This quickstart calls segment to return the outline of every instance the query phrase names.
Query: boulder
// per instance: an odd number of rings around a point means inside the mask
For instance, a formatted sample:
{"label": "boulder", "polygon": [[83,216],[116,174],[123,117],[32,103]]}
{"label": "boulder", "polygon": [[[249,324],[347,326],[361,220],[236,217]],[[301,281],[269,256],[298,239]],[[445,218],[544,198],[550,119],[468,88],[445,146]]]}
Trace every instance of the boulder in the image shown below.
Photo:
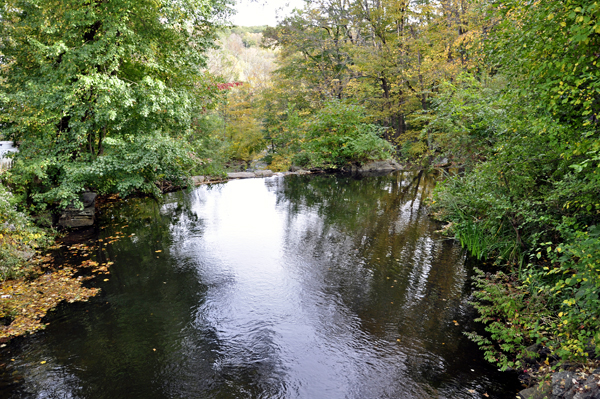
{"label": "boulder", "polygon": [[388,171],[400,170],[403,168],[396,161],[392,160],[388,160],[384,161],[374,161],[361,166],[359,170],[363,172]]}
{"label": "boulder", "polygon": [[58,221],[58,225],[64,227],[68,227],[72,228],[90,226],[94,224],[95,218],[95,207],[91,207],[89,208],[85,208],[81,210],[75,209],[66,209],[60,216]]}
{"label": "boulder", "polygon": [[80,197],[80,199],[83,204],[84,208],[95,207],[95,200],[97,196],[97,194],[93,192],[84,192]]}
{"label": "boulder", "polygon": [[255,173],[249,172],[233,172],[227,174],[229,179],[239,179],[252,178],[256,177]]}
{"label": "boulder", "polygon": [[547,399],[549,398],[547,392],[540,392],[537,388],[533,387],[520,391],[517,398],[522,399]]}
{"label": "boulder", "polygon": [[[576,380],[576,374],[568,371],[564,371],[554,374],[552,377],[552,394],[556,397],[564,397],[568,396],[572,397],[574,393],[570,392],[573,390]],[[576,392],[576,387],[574,388],[575,392]]]}
{"label": "boulder", "polygon": [[193,183],[194,186],[196,186],[200,185],[205,182],[205,177],[203,176],[192,176],[191,179]]}
{"label": "boulder", "polygon": [[549,399],[551,396],[552,387],[548,384],[544,384],[542,387],[536,386],[520,391],[517,398],[522,399]]}
{"label": "boulder", "polygon": [[347,172],[359,174],[364,175],[381,175],[386,174],[393,171],[399,170],[403,170],[403,167],[394,160],[385,160],[381,161],[373,161],[360,166],[354,165],[342,169],[343,172]]}
{"label": "boulder", "polygon": [[265,170],[258,170],[254,173],[256,177],[269,177],[273,176],[274,172],[268,169],[263,169]]}
{"label": "boulder", "polygon": [[596,399],[600,398],[600,375],[595,371],[587,376],[584,374],[579,376],[576,372],[562,371],[552,375],[552,381],[544,383],[541,387],[537,385],[521,391],[518,396],[521,399]]}
{"label": "boulder", "polygon": [[595,399],[600,398],[600,375],[597,370],[592,374],[590,375],[584,383],[580,385],[580,390],[574,397],[574,399]]}
{"label": "boulder", "polygon": [[84,204],[84,209],[78,209],[73,205],[71,205],[65,209],[58,219],[58,226],[74,228],[90,226],[94,224],[95,220],[95,200],[98,194],[91,192],[84,192],[80,197],[80,201]]}

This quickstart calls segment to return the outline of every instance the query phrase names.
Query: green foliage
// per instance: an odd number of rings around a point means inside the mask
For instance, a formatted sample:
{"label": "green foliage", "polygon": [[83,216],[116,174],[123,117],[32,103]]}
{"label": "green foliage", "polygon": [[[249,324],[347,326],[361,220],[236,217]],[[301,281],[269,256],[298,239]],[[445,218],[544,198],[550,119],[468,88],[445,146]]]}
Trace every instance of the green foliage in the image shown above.
{"label": "green foliage", "polygon": [[515,277],[501,272],[494,274],[486,274],[476,268],[475,285],[478,290],[474,294],[477,301],[473,302],[480,315],[476,320],[485,324],[488,337],[472,332],[465,334],[479,344],[484,353],[486,360],[499,365],[502,370],[509,368],[522,368],[526,365],[524,361],[525,357],[534,358],[538,355],[525,350],[529,346],[536,343],[548,345],[553,338],[551,334],[556,326],[556,319],[547,305],[548,299],[548,293],[544,291],[536,291],[532,292]]}
{"label": "green foliage", "polygon": [[488,154],[490,149],[506,131],[505,121],[506,105],[501,90],[505,87],[501,76],[489,77],[485,76],[477,78],[471,74],[462,73],[453,82],[442,82],[438,96],[432,100],[432,109],[415,118],[426,123],[419,138],[427,144],[427,148],[430,155],[441,155],[453,160],[458,163],[465,164],[476,162]]}
{"label": "green foliage", "polygon": [[252,161],[257,158],[266,145],[263,139],[262,125],[257,111],[252,105],[252,87],[245,85],[239,88],[232,89],[228,97],[228,102],[224,110],[225,119],[225,137],[227,140],[226,156],[230,159],[243,161],[248,164]]}
{"label": "green foliage", "polygon": [[118,193],[124,197],[136,191],[149,194],[156,195],[161,192],[155,183],[165,180],[182,185],[187,182],[186,177],[196,161],[191,157],[191,149],[182,141],[177,142],[162,134],[141,136],[132,136],[120,138],[105,138],[104,143],[105,150],[104,155],[90,161],[80,160],[74,161],[66,157],[54,155],[50,152],[43,154],[27,146],[22,147],[21,157],[16,160],[13,167],[4,179],[15,188],[15,192],[24,202],[29,201],[36,211],[44,210],[47,204],[55,204],[61,209],[73,203],[78,203],[79,194],[87,189],[103,194],[110,193]]}
{"label": "green foliage", "polygon": [[27,215],[17,211],[12,194],[4,186],[0,184],[0,281],[21,276],[27,272],[25,266],[29,258],[35,254],[36,249],[42,248],[50,244],[51,239],[53,238],[51,234],[35,226]]}
{"label": "green foliage", "polygon": [[539,272],[538,277],[530,272],[529,280],[540,280],[546,283],[543,289],[553,295],[554,304],[559,310],[557,324],[557,339],[551,346],[560,357],[583,360],[587,357],[591,347],[600,355],[600,276],[600,227],[595,225],[583,230],[566,229],[562,234],[566,242],[545,248],[552,263]]}
{"label": "green foliage", "polygon": [[479,271],[475,279],[477,301],[473,303],[481,315],[478,321],[485,323],[489,338],[473,333],[467,334],[482,347],[488,360],[497,363],[503,368],[524,366],[523,358],[533,356],[525,350],[530,344],[541,344],[561,360],[585,362],[589,356],[600,354],[600,246],[600,228],[593,226],[584,231],[564,231],[565,242],[555,246],[545,242],[535,258],[542,258],[542,250],[548,260],[534,264],[529,264],[518,271],[513,271],[508,275],[502,272],[491,275]]}
{"label": "green foliage", "polygon": [[487,49],[491,61],[502,66],[503,71],[511,76],[514,83],[513,89],[523,95],[533,95],[558,119],[582,130],[582,134],[597,122],[600,105],[597,100],[597,94],[600,87],[600,66],[597,61],[597,50],[600,46],[600,6],[597,2],[589,0],[551,0],[540,2],[526,2],[519,0],[503,0],[496,3],[493,15],[499,21],[494,36]]}
{"label": "green foliage", "polygon": [[[64,207],[76,198],[85,185],[96,185],[102,190],[113,189],[122,193],[138,190],[153,192],[154,179],[176,178],[174,173],[183,171],[186,163],[180,141],[190,133],[194,119],[213,104],[218,95],[214,79],[203,71],[205,50],[212,46],[218,19],[227,14],[228,0],[193,0],[157,2],[150,0],[117,0],[108,2],[76,0],[61,1],[49,0],[5,0],[0,3],[0,50],[3,67],[0,71],[0,125],[5,136],[22,143],[22,150],[16,158],[14,175],[24,178],[11,180],[16,190],[41,206]],[[164,167],[150,163],[164,160],[173,155]],[[165,168],[155,173],[154,168]]]}
{"label": "green foliage", "polygon": [[189,142],[194,151],[195,157],[199,159],[195,163],[190,172],[193,176],[201,175],[219,177],[225,177],[224,163],[228,160],[225,153],[227,149],[227,143],[224,138],[225,122],[221,116],[217,111],[210,111],[204,115],[195,119],[192,132],[188,137]]}
{"label": "green foliage", "polygon": [[373,124],[364,123],[365,114],[363,108],[338,101],[330,101],[314,114],[304,127],[305,131],[304,139],[301,145],[302,152],[295,159],[300,160],[306,166],[335,169],[355,163],[362,164],[371,160],[379,160],[391,158],[393,146],[380,137],[386,129]]}
{"label": "green foliage", "polygon": [[[304,140],[304,132],[306,121],[309,116],[312,112],[306,110],[300,111],[296,105],[290,102],[286,104],[288,109],[280,111],[275,115],[271,112],[267,112],[265,139],[269,144],[269,149],[271,153],[277,153],[280,157],[287,158],[298,155],[302,149],[301,147]],[[306,162],[299,163],[303,166],[307,165],[309,158],[308,154],[304,154],[300,159],[306,159]]]}
{"label": "green foliage", "polygon": [[[484,348],[487,358],[505,367],[521,366],[526,346],[533,343],[541,344],[561,360],[584,362],[599,346],[600,290],[599,277],[600,245],[598,224],[600,181],[598,171],[600,155],[597,94],[600,78],[596,52],[598,47],[598,5],[589,1],[564,1],[526,2],[509,0],[500,2],[490,10],[492,20],[499,21],[486,46],[489,63],[506,78],[507,83],[494,102],[481,85],[466,84],[451,96],[442,96],[426,133],[437,134],[451,143],[457,136],[472,144],[485,161],[467,170],[466,174],[452,177],[437,189],[434,207],[444,212],[462,243],[475,255],[482,258],[495,257],[500,273],[477,276],[476,305],[490,337],[470,336]],[[484,102],[477,104],[477,92],[481,93]],[[543,307],[533,306],[538,301]]]}
{"label": "green foliage", "polygon": [[[527,129],[516,111],[510,111],[519,118],[511,124],[517,127],[500,138],[486,162],[478,165],[465,175],[449,178],[436,192],[433,207],[444,211],[448,220],[452,220],[458,239],[477,258],[495,258],[507,273],[505,280],[478,282],[477,306],[492,340],[481,337],[476,339],[485,350],[489,359],[494,359],[503,367],[519,366],[526,346],[533,343],[543,344],[563,361],[585,361],[587,347],[598,345],[598,319],[600,315],[597,259],[600,243],[595,227],[587,228],[597,224],[599,183],[595,171],[587,166],[578,173],[574,172],[572,160],[563,156],[571,147],[569,141],[578,133],[541,116],[528,120]],[[545,313],[524,304],[541,300],[545,305]],[[507,302],[518,287],[519,298],[513,302]],[[519,340],[510,341],[510,337],[520,328]],[[542,325],[538,317],[545,314]]]}
{"label": "green foliage", "polygon": [[[423,127],[413,116],[429,108],[441,81],[448,80],[467,70],[473,70],[480,56],[475,50],[482,30],[483,16],[472,1],[405,2],[401,3],[389,0],[375,2],[361,1],[339,2],[306,2],[305,6],[280,22],[277,27],[264,30],[265,46],[278,47],[278,67],[274,75],[275,82],[301,110],[315,110],[330,99],[351,100],[365,107],[370,117],[370,121],[387,127],[386,138],[395,144],[405,144],[410,148],[414,137],[409,137],[411,132],[418,131]],[[414,143],[414,153],[423,153],[422,143]]]}

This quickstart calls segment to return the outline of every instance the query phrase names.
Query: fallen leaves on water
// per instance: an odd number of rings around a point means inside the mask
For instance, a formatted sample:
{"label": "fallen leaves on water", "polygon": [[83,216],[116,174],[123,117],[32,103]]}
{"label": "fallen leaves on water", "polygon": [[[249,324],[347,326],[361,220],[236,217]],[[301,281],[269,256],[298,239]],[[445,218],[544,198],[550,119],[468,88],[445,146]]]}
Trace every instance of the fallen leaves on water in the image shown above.
{"label": "fallen leaves on water", "polygon": [[[36,261],[29,265],[27,277],[14,280],[7,280],[0,284],[0,318],[10,324],[0,326],[0,342],[45,328],[46,324],[42,322],[43,317],[61,302],[66,301],[70,303],[78,301],[86,301],[99,292],[100,288],[84,288],[81,283],[97,276],[110,274],[109,268],[115,262],[101,262],[93,259],[103,257],[98,256],[98,252],[102,252],[107,246],[125,237],[124,232],[116,231],[113,235],[88,241],[84,243],[66,244],[57,243],[46,249],[49,251],[62,249],[63,256],[56,261],[51,251],[36,257]],[[106,197],[105,202],[117,201],[117,197]],[[129,226],[124,224],[121,229]],[[110,281],[107,277],[103,281]]]}
{"label": "fallen leaves on water", "polygon": [[0,327],[0,340],[34,332],[45,327],[45,324],[41,321],[48,311],[54,308],[63,300],[72,303],[78,301],[84,301],[98,293],[99,289],[82,287],[83,277],[72,278],[76,270],[69,266],[59,270],[42,274],[33,279],[8,280],[0,284],[0,293],[5,297],[0,300],[0,317],[13,319],[9,325]]}

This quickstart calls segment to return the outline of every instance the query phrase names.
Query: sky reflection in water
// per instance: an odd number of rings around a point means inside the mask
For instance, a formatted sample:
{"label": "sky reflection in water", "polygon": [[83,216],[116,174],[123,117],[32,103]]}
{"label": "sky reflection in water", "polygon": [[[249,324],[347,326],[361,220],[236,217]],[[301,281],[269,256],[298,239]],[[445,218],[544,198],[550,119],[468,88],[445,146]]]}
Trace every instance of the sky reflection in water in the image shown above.
{"label": "sky reflection in water", "polygon": [[461,333],[474,327],[471,312],[465,301],[465,286],[469,275],[460,246],[433,233],[439,227],[428,219],[420,199],[431,191],[435,176],[408,172],[360,179],[329,176],[296,176],[234,181],[218,186],[203,186],[189,193],[169,193],[161,205],[148,199],[135,199],[105,211],[98,239],[121,231],[135,235],[95,251],[96,259],[115,261],[109,282],[97,282],[104,293],[87,304],[61,306],[51,317],[47,330],[0,352],[4,367],[0,389],[0,397],[65,398],[466,398],[515,398],[515,377],[499,373],[485,363],[476,348]]}

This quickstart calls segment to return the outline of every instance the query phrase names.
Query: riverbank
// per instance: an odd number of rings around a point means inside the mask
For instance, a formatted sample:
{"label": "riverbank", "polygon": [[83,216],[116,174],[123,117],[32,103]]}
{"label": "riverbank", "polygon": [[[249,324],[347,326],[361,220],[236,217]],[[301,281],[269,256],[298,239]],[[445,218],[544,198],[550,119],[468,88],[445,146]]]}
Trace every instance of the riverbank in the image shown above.
{"label": "riverbank", "polygon": [[[527,264],[510,261],[493,251],[480,258],[486,261],[476,271],[473,279],[475,288],[471,302],[480,315],[477,320],[485,327],[486,333],[468,332],[468,336],[479,345],[487,360],[505,370],[511,369],[520,373],[519,377],[525,388],[518,394],[521,399],[546,399],[600,398],[600,363],[597,330],[589,326],[595,323],[597,309],[585,301],[594,301],[593,287],[586,282],[596,280],[598,275],[585,270],[579,262],[595,266],[596,237],[591,229],[589,235],[581,235],[577,241],[559,244],[545,243],[549,248],[537,249]],[[450,222],[440,233],[457,237],[474,259],[478,258],[477,249],[489,244],[490,237],[465,227],[465,220],[444,218],[447,208],[440,208],[439,203],[430,208],[435,219]],[[485,225],[486,220],[474,219],[475,229]],[[577,293],[580,288],[586,288],[589,298]],[[553,253],[562,254],[557,258]]]}
{"label": "riverbank", "polygon": [[98,293],[100,289],[84,287],[84,283],[102,273],[106,273],[109,265],[88,260],[90,255],[83,244],[68,245],[60,235],[47,224],[43,227],[38,226],[33,218],[26,214],[17,210],[12,193],[0,183],[0,281],[0,343],[5,343],[13,338],[33,333],[45,327],[44,316],[61,302],[65,301],[70,303],[87,300]]}

